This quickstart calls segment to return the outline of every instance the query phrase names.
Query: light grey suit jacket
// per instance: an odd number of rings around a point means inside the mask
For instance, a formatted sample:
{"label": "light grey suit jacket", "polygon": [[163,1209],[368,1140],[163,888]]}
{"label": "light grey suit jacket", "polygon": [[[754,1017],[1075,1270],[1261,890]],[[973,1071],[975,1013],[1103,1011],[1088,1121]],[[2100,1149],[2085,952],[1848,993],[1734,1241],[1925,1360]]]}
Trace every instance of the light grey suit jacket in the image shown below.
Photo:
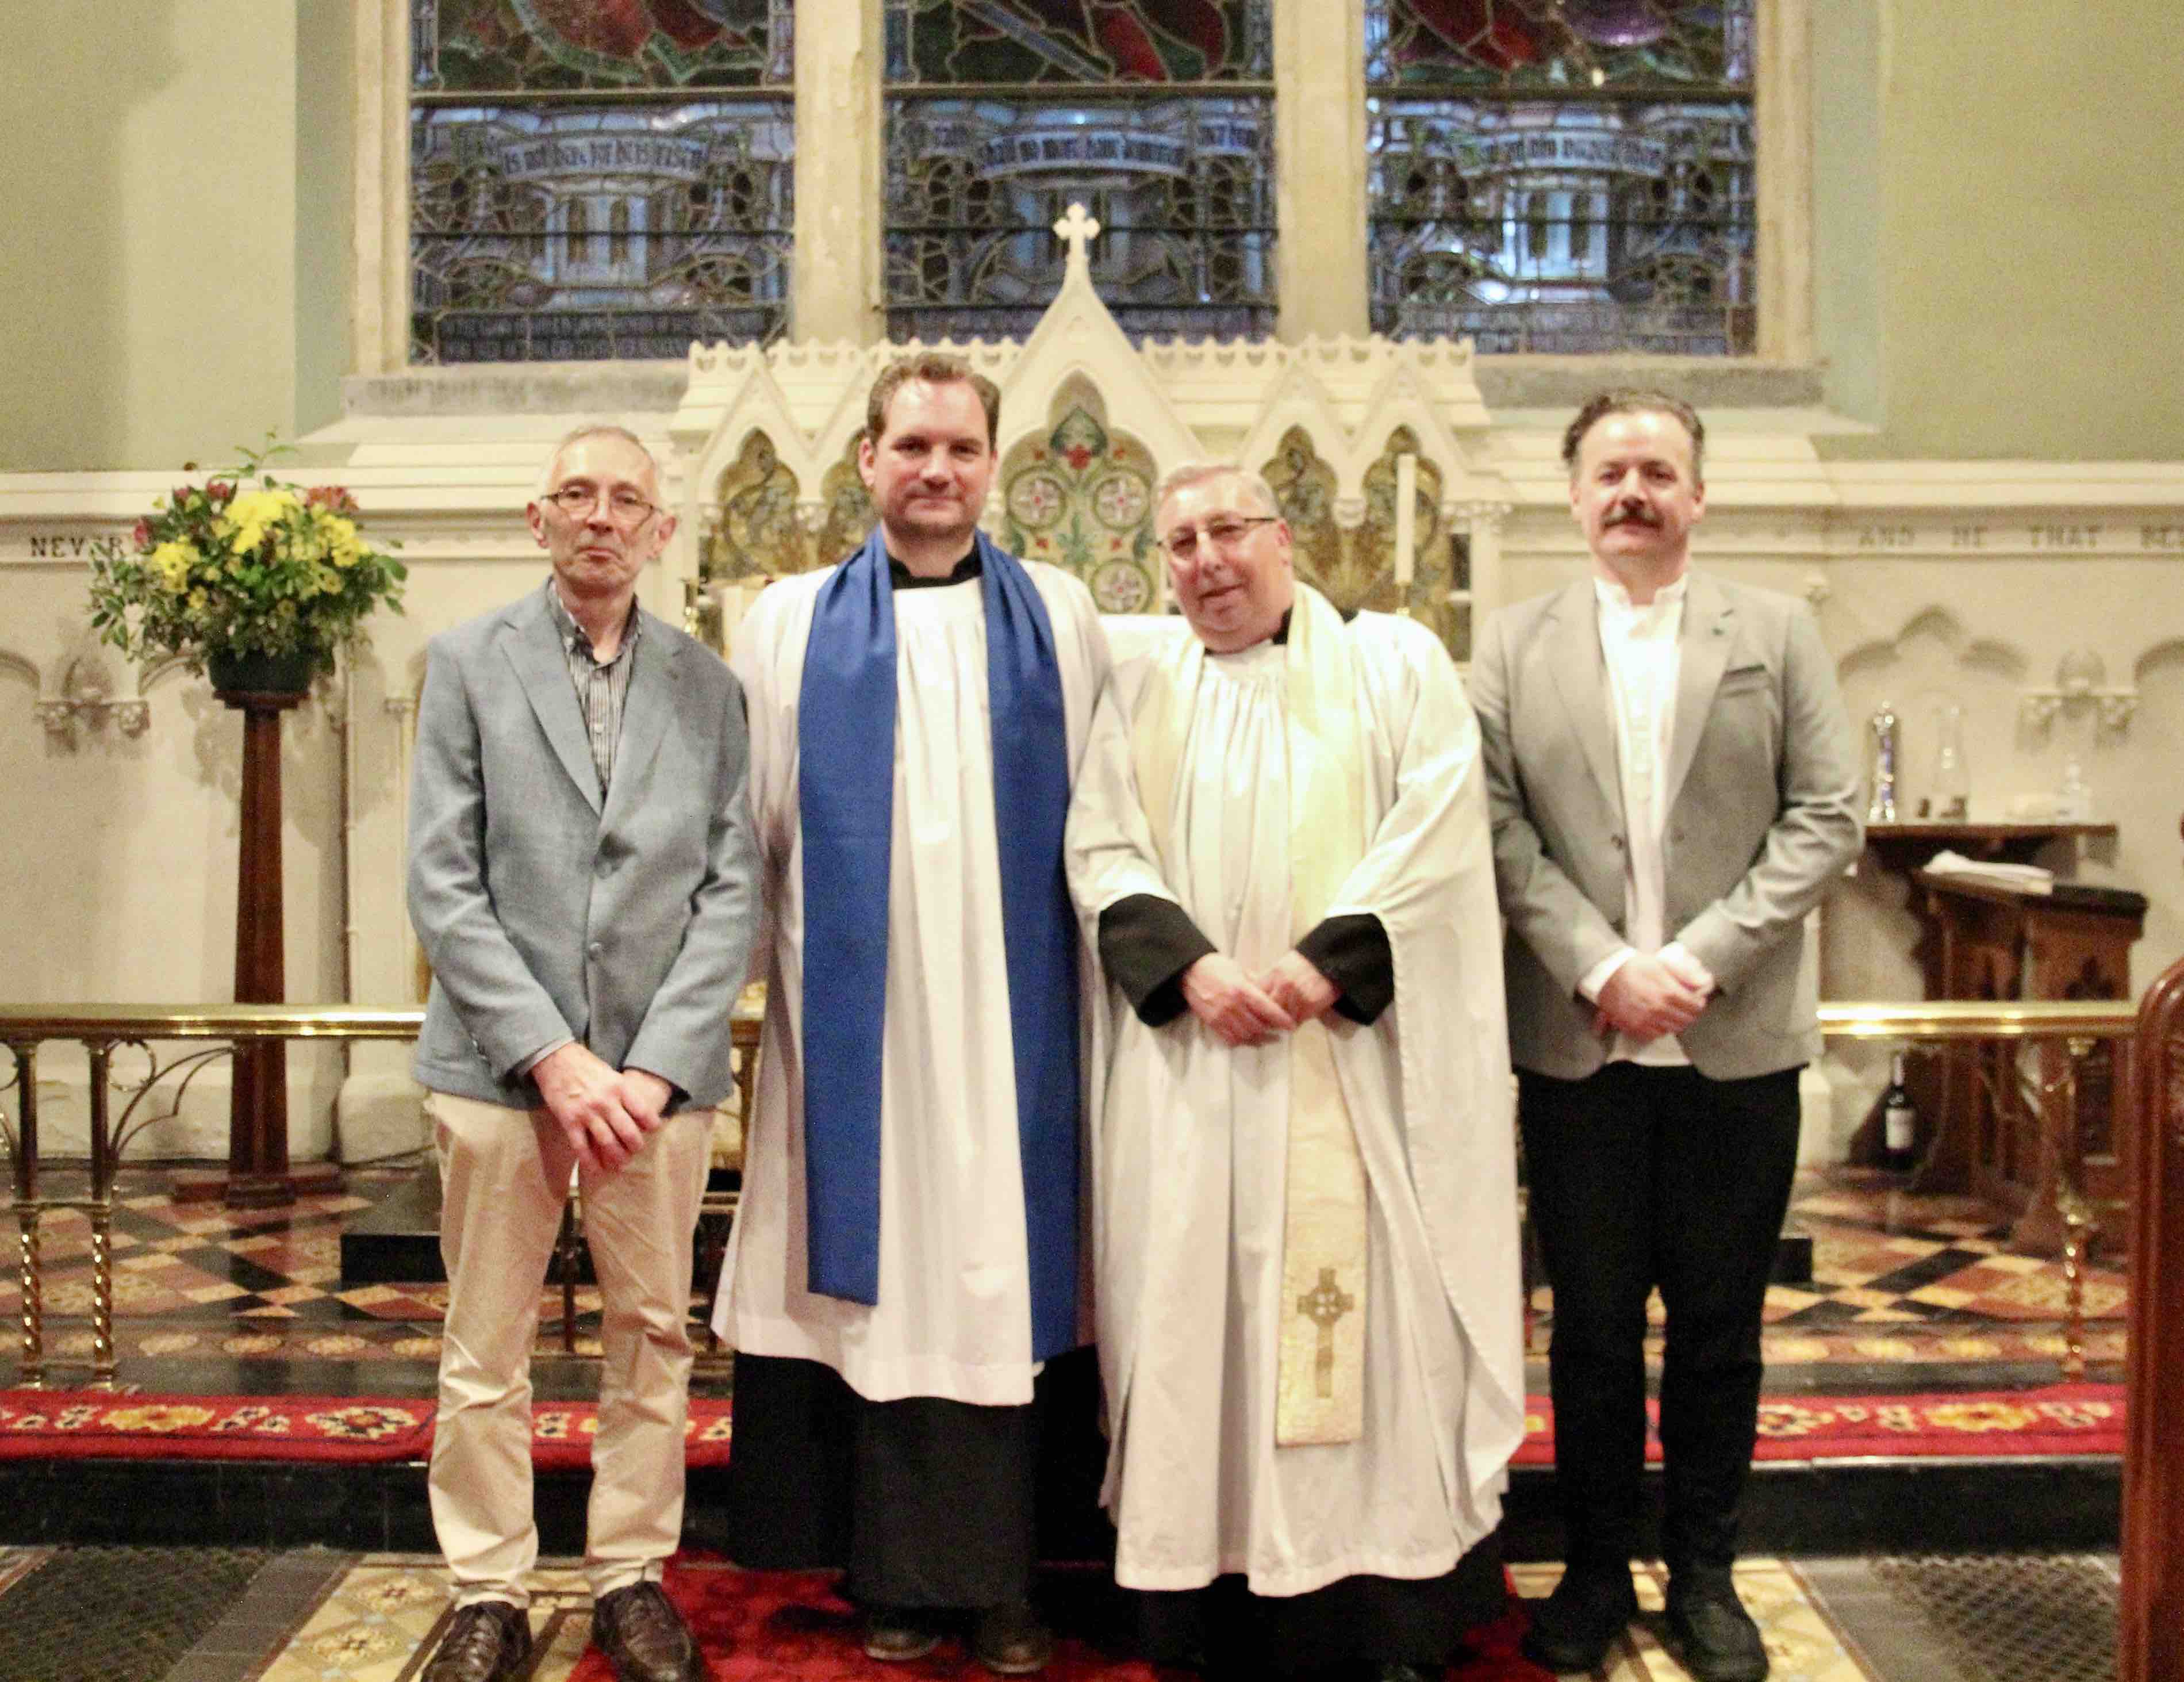
{"label": "light grey suit jacket", "polygon": [[744,980],[759,913],[757,860],[747,795],[749,748],[741,686],[721,660],[682,633],[646,614],[636,645],[610,791],[603,800],[552,606],[538,590],[432,639],[419,712],[409,829],[409,908],[434,977],[414,1065],[416,1078],[430,1088],[517,1109],[540,1103],[534,1082],[515,1071],[549,1045],[573,1037],[615,1068],[642,1067],[674,1083],[681,1104],[716,1104],[732,1089],[729,1013]]}
{"label": "light grey suit jacket", "polygon": [[[1715,977],[1719,991],[1680,1041],[1694,1065],[1712,1079],[1747,1078],[1813,1060],[1820,1052],[1814,989],[1800,981],[1802,919],[1861,848],[1860,768],[1831,662],[1808,609],[1792,598],[1692,573],[1686,592],[1663,835],[1666,927]],[[1590,578],[1496,613],[1485,627],[1470,677],[1480,726],[1500,900],[1507,923],[1505,966],[1513,1060],[1518,1067],[1564,1079],[1584,1078],[1602,1066],[1607,1049],[1578,981],[1624,942],[1625,821],[1593,582]]]}

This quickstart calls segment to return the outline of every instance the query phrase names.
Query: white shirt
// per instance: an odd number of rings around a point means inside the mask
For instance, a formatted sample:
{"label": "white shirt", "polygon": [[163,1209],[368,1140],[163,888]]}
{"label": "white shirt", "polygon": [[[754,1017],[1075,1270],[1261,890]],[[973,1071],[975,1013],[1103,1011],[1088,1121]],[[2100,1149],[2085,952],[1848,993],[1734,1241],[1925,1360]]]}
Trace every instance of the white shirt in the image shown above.
{"label": "white shirt", "polygon": [[[1680,667],[1680,629],[1688,581],[1681,578],[1659,590],[1649,604],[1635,604],[1624,585],[1596,577],[1598,630],[1606,671],[1610,720],[1616,740],[1625,829],[1625,947],[1594,967],[1580,981],[1580,991],[1592,1001],[1616,971],[1636,953],[1659,953],[1667,942],[1663,836],[1669,795],[1665,787]],[[1674,1035],[1642,1042],[1618,1031],[1610,1044],[1607,1058],[1651,1066],[1686,1066],[1690,1061]],[[1693,971],[1699,966],[1677,946],[1674,955]]]}

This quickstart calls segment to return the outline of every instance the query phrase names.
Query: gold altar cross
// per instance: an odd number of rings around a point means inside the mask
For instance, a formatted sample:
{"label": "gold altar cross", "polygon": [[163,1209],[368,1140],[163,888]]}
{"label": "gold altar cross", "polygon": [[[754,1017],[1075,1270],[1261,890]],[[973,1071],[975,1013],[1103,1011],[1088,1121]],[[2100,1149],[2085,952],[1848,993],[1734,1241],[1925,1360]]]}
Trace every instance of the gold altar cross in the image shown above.
{"label": "gold altar cross", "polygon": [[1316,1393],[1321,1398],[1332,1398],[1335,1354],[1334,1337],[1334,1326],[1357,1306],[1355,1299],[1338,1288],[1334,1268],[1323,1267],[1315,1289],[1297,1299],[1297,1312],[1312,1321],[1319,1331],[1314,1366]]}

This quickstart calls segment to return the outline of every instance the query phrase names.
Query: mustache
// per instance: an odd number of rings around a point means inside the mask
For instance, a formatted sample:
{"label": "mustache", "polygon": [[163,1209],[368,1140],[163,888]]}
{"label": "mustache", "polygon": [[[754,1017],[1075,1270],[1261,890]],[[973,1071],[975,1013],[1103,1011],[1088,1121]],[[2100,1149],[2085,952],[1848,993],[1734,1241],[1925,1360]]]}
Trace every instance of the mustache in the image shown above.
{"label": "mustache", "polygon": [[1624,503],[1618,506],[1609,512],[1603,522],[1605,527],[1611,528],[1625,523],[1636,523],[1650,527],[1658,527],[1660,523],[1659,517],[1653,511],[1641,504]]}

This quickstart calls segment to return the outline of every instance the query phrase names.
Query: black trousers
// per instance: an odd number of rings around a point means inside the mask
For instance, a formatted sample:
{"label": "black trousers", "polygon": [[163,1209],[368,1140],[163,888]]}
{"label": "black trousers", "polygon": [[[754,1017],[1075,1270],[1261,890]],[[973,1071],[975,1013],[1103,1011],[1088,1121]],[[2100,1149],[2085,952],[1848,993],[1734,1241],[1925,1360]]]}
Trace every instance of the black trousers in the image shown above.
{"label": "black trousers", "polygon": [[1021,1406],[983,1406],[929,1397],[875,1403],[859,1395],[832,1369],[815,1361],[738,1354],[733,1380],[733,1434],[725,1492],[727,1551],[738,1564],[752,1569],[847,1568],[844,1593],[859,1605],[907,1608],[986,1608],[1024,1601],[1030,1591],[1042,1504],[1072,1506],[1096,1489],[1096,1363],[1089,1349],[1050,1360],[1035,1382],[1034,1402]]}
{"label": "black trousers", "polygon": [[1622,1062],[1575,1082],[1519,1071],[1519,1109],[1533,1222],[1554,1297],[1549,1373],[1555,1417],[1557,1484],[1570,1564],[1627,1563],[1637,1545],[1646,1424],[1644,1349],[1647,1296],[1658,1285],[1667,1315],[1659,1411],[1666,1492],[1662,1551],[1669,1567],[1725,1565],[1734,1560],[1737,1512],[1755,1441],[1764,1295],[1796,1168],[1799,1115],[1796,1067],[1751,1079],[1715,1081],[1689,1068],[1646,1068]]}

